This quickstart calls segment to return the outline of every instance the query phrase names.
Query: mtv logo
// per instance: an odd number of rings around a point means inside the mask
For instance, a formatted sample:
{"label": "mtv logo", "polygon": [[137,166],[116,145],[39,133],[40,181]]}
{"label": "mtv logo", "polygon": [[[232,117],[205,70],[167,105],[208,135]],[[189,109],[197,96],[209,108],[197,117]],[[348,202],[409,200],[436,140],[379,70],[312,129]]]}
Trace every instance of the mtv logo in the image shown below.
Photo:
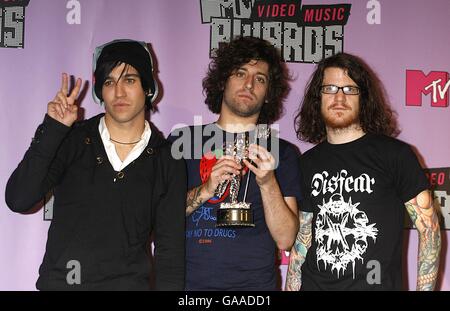
{"label": "mtv logo", "polygon": [[428,95],[428,94],[432,93],[431,104],[432,107],[448,107],[448,95],[447,91],[450,86],[449,75],[447,72],[435,71],[431,71],[427,76],[420,70],[406,70],[406,106],[422,106],[422,94]]}
{"label": "mtv logo", "polygon": [[219,18],[250,18],[252,9],[255,2],[255,0],[200,0],[201,4],[202,23],[211,23],[211,19],[214,17]]}

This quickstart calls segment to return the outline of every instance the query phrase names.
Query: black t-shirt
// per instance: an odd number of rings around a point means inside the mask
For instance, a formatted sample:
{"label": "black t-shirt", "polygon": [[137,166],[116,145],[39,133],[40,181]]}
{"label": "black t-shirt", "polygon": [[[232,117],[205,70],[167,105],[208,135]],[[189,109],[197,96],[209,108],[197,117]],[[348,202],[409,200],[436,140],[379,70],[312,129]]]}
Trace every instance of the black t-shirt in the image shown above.
{"label": "black t-shirt", "polygon": [[[254,217],[255,227],[216,227],[216,215],[221,203],[230,201],[228,188],[222,197],[213,197],[186,218],[186,290],[277,290],[277,278],[275,265],[276,259],[276,245],[265,222],[262,200],[259,188],[252,173],[250,177],[246,202],[250,202]],[[235,134],[224,132],[214,124],[201,126],[189,127],[174,131],[168,139],[174,142],[171,150],[183,150],[187,166],[188,178],[188,190],[198,186],[208,179],[212,167],[217,160],[215,156],[220,155],[223,149],[223,142],[232,140]],[[300,203],[300,181],[298,159],[298,153],[293,145],[281,139],[275,138],[257,142],[271,151],[279,164],[275,172],[283,197],[296,197]],[[248,173],[241,180],[238,201],[242,201]],[[212,136],[217,137],[216,144],[212,144]]]}
{"label": "black t-shirt", "polygon": [[302,175],[302,192],[305,198],[300,207],[301,211],[314,213],[312,225],[312,243],[302,267],[302,290],[402,290],[402,268],[401,263],[403,228],[405,213],[405,203],[430,186],[415,155],[407,144],[390,137],[367,134],[353,142],[342,144],[331,144],[325,141],[305,153],[301,158],[300,163]]}

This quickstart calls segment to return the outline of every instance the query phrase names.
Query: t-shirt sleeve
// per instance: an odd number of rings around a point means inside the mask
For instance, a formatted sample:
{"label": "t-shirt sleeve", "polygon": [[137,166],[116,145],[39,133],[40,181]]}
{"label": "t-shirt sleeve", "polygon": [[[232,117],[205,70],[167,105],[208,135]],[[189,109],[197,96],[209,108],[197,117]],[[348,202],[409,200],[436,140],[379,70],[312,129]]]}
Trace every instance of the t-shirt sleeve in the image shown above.
{"label": "t-shirt sleeve", "polygon": [[[172,156],[176,159],[181,159],[182,157],[185,161],[186,169],[188,178],[187,179],[187,189],[189,190],[202,184],[199,175],[199,161],[195,160],[196,152],[197,148],[201,150],[202,145],[198,146],[195,146],[195,143],[199,143],[194,139],[194,132],[195,132],[193,127],[183,127],[175,129],[171,132],[167,138],[168,141],[172,144],[171,149]],[[199,142],[202,143],[201,139]]]}
{"label": "t-shirt sleeve", "polygon": [[404,203],[415,197],[421,192],[430,188],[430,186],[425,174],[416,156],[409,145],[403,143],[398,153],[396,153],[396,168],[395,183],[398,194]]}
{"label": "t-shirt sleeve", "polygon": [[299,210],[303,212],[306,212],[313,213],[314,211],[310,198],[311,192],[309,185],[306,180],[306,172],[305,161],[304,157],[300,157],[299,161],[300,175],[300,189],[302,196],[302,198],[299,204]]}
{"label": "t-shirt sleeve", "polygon": [[283,197],[295,197],[299,205],[302,198],[300,187],[300,174],[299,159],[299,155],[295,148],[291,145],[287,145],[284,149],[280,155],[280,159],[276,171],[276,175]]}

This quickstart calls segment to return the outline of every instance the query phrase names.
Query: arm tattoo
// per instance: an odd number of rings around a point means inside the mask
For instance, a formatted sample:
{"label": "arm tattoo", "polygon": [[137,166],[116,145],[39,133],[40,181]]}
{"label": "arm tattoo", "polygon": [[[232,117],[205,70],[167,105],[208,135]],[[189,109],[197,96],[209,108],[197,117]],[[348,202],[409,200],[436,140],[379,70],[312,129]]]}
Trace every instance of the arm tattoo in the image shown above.
{"label": "arm tattoo", "polygon": [[[440,251],[441,247],[441,240],[438,216],[432,204],[432,200],[428,192],[426,199],[424,200],[419,196],[426,195],[422,193],[405,204],[407,210],[419,233],[419,244],[418,267],[417,290],[434,290],[438,272]],[[423,201],[427,202],[424,204],[420,203]]]}
{"label": "arm tattoo", "polygon": [[188,216],[191,214],[203,204],[209,198],[202,198],[201,193],[201,192],[203,185],[201,185],[195,188],[194,188],[187,192],[186,205],[186,216]]}
{"label": "arm tattoo", "polygon": [[290,260],[287,274],[286,283],[286,290],[295,291],[300,290],[301,284],[301,267],[305,260],[306,256],[308,250],[311,245],[312,235],[312,223],[313,213],[299,212],[299,218],[300,222],[299,231],[297,235],[296,240],[290,254]]}

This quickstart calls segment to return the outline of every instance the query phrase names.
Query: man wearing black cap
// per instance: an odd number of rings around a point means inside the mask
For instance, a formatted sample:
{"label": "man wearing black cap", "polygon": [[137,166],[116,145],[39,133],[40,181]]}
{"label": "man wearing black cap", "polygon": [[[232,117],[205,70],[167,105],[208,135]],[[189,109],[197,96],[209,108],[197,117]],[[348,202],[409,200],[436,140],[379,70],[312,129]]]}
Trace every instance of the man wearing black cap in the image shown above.
{"label": "man wearing black cap", "polygon": [[53,219],[49,230],[46,250],[36,288],[43,290],[150,290],[150,236],[153,235],[155,262],[154,272],[155,288],[161,290],[182,290],[184,286],[184,215],[186,192],[186,177],[184,163],[171,157],[170,146],[145,119],[146,108],[150,108],[158,89],[152,73],[152,58],[145,43],[131,40],[115,40],[97,48],[94,55],[94,72],[93,95],[95,100],[105,106],[105,113],[82,122],[75,122],[77,118],[76,101],[82,82],[78,78],[72,91],[68,92],[68,76],[63,73],[61,89],[49,104],[47,113],[22,161],[9,179],[6,190],[6,201],[11,210],[21,213],[28,211],[52,189],[54,194]]}

